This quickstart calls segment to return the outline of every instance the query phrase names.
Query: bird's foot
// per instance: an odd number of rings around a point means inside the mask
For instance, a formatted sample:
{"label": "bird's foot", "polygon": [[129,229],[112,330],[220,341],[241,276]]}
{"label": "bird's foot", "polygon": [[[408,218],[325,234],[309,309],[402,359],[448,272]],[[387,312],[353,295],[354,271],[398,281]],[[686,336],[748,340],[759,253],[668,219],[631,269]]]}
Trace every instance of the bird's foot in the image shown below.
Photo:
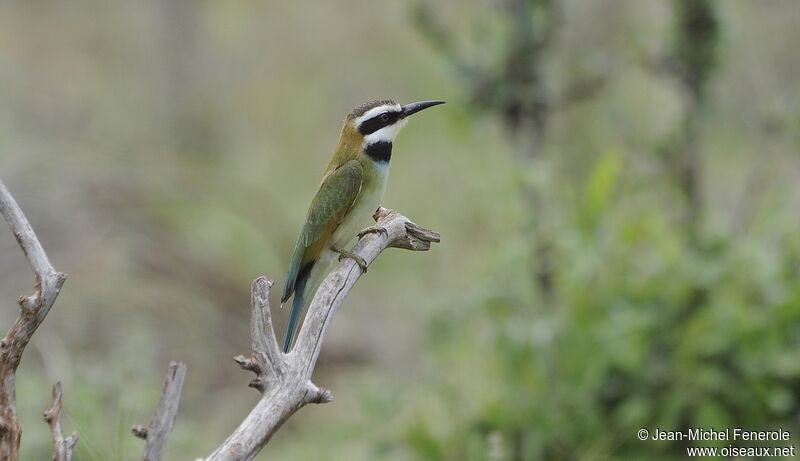
{"label": "bird's foot", "polygon": [[388,230],[381,226],[375,225],[364,229],[357,234],[358,238],[362,238],[366,235],[372,233],[377,233],[382,235],[388,239]]}
{"label": "bird's foot", "polygon": [[367,271],[367,264],[365,260],[360,256],[352,252],[345,250],[333,247],[331,247],[331,250],[339,254],[339,258],[337,259],[341,262],[345,258],[351,259],[357,263],[365,275]]}

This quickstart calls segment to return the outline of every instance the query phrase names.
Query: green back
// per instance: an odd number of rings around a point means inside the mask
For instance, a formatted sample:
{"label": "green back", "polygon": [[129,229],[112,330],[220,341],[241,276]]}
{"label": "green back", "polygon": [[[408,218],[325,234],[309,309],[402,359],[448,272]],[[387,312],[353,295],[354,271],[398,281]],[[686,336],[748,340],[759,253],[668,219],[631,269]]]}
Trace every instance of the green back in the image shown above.
{"label": "green back", "polygon": [[328,244],[333,234],[352,207],[362,187],[364,171],[362,165],[356,160],[350,160],[326,175],[323,179],[312,201],[308,211],[305,223],[295,246],[285,286],[282,302],[286,301],[294,291],[297,276],[302,266],[315,261],[324,247]]}

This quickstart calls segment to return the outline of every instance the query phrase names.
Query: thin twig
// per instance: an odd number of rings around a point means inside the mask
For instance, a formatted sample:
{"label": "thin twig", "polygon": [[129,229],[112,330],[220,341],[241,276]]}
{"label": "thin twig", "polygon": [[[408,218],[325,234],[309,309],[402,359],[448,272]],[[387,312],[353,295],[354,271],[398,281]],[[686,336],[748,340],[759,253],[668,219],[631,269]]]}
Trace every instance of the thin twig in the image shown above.
{"label": "thin twig", "polygon": [[68,437],[64,439],[61,426],[62,395],[61,383],[57,382],[53,387],[51,395],[51,403],[49,408],[44,413],[43,417],[50,427],[52,433],[54,448],[53,461],[71,461],[74,448],[78,440],[77,432],[74,432]]}
{"label": "thin twig", "polygon": [[131,430],[135,436],[146,440],[143,456],[143,461],[159,461],[163,454],[167,440],[172,430],[178,411],[186,370],[186,364],[172,361],[170,365],[165,380],[161,397],[152,420],[146,428],[140,425],[133,426]]}
{"label": "thin twig", "polygon": [[270,289],[274,282],[262,276],[254,280],[251,286],[251,356],[248,358],[240,355],[233,358],[243,369],[254,372],[257,376],[248,384],[263,394],[268,384],[276,382],[279,378],[277,371],[280,367],[269,365],[280,363],[284,360],[283,355],[280,351],[274,332],[268,298]]}

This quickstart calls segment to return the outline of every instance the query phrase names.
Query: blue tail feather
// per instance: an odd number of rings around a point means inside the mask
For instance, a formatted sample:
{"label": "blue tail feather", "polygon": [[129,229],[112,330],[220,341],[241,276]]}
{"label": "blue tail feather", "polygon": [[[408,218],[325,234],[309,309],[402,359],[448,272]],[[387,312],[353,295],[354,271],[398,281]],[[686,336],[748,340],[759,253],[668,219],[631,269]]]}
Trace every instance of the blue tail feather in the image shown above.
{"label": "blue tail feather", "polygon": [[297,277],[294,288],[294,295],[292,304],[292,308],[284,342],[283,351],[287,354],[291,348],[304,306],[306,284],[310,275],[311,264],[307,267],[300,271]]}

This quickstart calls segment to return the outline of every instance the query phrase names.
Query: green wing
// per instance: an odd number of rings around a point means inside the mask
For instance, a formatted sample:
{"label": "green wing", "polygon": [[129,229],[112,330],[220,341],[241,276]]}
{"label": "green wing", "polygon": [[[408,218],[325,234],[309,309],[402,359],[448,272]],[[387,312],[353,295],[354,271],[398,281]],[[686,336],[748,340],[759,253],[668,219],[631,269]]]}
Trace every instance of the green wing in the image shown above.
{"label": "green wing", "polygon": [[316,260],[320,252],[352,207],[361,189],[363,181],[363,168],[357,160],[350,160],[328,174],[323,179],[311,204],[307,214],[306,220],[293,252],[282,300],[283,303],[291,296],[294,291],[296,279],[303,265]]}

